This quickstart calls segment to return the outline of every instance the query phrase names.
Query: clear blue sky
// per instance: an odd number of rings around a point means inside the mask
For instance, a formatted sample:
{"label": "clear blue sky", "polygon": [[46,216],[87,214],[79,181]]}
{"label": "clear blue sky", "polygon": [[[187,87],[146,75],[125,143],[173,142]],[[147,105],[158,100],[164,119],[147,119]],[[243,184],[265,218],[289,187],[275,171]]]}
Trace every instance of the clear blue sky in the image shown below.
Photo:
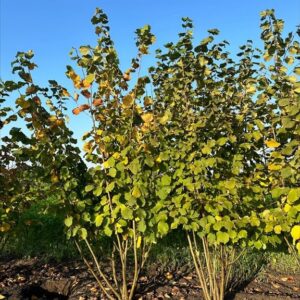
{"label": "clear blue sky", "polygon": [[86,44],[94,45],[96,40],[90,20],[97,6],[103,8],[110,20],[111,34],[114,40],[124,69],[129,67],[131,58],[136,52],[134,42],[134,30],[146,24],[151,24],[153,33],[157,36],[157,42],[154,48],[161,47],[164,43],[175,40],[180,29],[181,17],[188,16],[194,20],[195,30],[195,42],[200,41],[205,35],[206,29],[217,28],[221,31],[221,38],[227,39],[231,44],[232,51],[237,51],[239,45],[243,44],[247,39],[258,40],[259,36],[259,12],[268,8],[275,8],[278,17],[286,20],[286,31],[295,30],[296,25],[300,25],[300,0],[251,0],[246,1],[236,0],[131,0],[124,1],[118,0],[0,0],[0,20],[1,24],[0,33],[0,77],[5,80],[10,79],[10,63],[14,58],[17,51],[25,51],[32,49],[36,53],[35,61],[40,68],[35,72],[38,83],[46,85],[48,79],[56,79],[65,86],[71,87],[69,80],[65,78],[65,66],[72,63],[68,56],[70,48]]}

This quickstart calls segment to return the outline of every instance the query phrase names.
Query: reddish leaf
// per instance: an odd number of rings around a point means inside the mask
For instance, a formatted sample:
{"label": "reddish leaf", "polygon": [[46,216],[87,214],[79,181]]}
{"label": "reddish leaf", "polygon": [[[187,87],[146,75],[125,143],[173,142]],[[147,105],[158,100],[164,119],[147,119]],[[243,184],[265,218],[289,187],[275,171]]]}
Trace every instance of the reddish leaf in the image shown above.
{"label": "reddish leaf", "polygon": [[73,114],[77,115],[83,111],[89,109],[90,107],[90,105],[86,104],[82,104],[84,105],[81,105],[72,110]]}
{"label": "reddish leaf", "polygon": [[89,98],[91,97],[91,93],[87,90],[82,90],[81,93],[84,97]]}
{"label": "reddish leaf", "polygon": [[97,107],[98,106],[102,105],[103,102],[102,99],[98,98],[99,99],[94,99],[93,101],[93,105]]}

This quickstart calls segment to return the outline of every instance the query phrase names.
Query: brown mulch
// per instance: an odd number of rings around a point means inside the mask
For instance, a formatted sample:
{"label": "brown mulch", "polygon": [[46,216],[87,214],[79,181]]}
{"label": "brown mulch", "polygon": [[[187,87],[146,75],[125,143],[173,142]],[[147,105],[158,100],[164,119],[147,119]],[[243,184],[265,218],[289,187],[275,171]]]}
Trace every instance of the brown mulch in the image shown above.
{"label": "brown mulch", "polygon": [[[25,299],[23,300],[52,299],[62,300],[65,299],[83,300],[88,299],[92,300],[105,299],[102,295],[95,281],[84,264],[80,261],[63,262],[61,263],[53,262],[45,263],[37,258],[30,259],[18,259],[4,260],[0,261],[0,295],[4,296],[4,299],[14,300]],[[153,265],[148,268],[148,274],[142,274],[138,284],[136,299],[176,299],[180,300],[187,299],[201,299],[201,291],[194,273],[190,273],[187,269],[182,269],[166,272],[160,270]],[[274,272],[268,272],[260,276],[244,286],[236,293],[228,295],[227,299],[248,300],[259,300],[270,299],[275,300],[296,299],[300,299],[300,275],[279,274]],[[109,274],[109,268],[106,268],[106,273]]]}

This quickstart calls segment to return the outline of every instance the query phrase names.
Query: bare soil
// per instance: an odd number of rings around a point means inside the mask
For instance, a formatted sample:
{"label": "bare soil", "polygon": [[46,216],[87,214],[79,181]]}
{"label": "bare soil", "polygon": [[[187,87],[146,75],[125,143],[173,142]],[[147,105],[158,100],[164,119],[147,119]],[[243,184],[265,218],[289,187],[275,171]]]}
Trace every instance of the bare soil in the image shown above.
{"label": "bare soil", "polygon": [[[32,259],[8,259],[0,261],[0,293],[5,299],[14,300],[25,299],[23,300],[51,299],[55,300],[72,299],[83,300],[88,299],[92,300],[105,299],[101,293],[95,281],[84,264],[80,261],[75,261],[59,263],[55,262],[44,263],[36,257]],[[198,284],[195,274],[190,272],[186,269],[180,269],[165,273],[154,265],[148,268],[148,274],[142,274],[139,281],[137,290],[136,299],[174,299],[183,300],[202,299],[201,294],[201,289]],[[271,271],[259,276],[243,286],[237,291],[227,296],[227,300],[269,300],[300,299],[300,274],[295,275],[275,273],[275,271]],[[106,268],[106,272],[109,273],[109,268]]]}

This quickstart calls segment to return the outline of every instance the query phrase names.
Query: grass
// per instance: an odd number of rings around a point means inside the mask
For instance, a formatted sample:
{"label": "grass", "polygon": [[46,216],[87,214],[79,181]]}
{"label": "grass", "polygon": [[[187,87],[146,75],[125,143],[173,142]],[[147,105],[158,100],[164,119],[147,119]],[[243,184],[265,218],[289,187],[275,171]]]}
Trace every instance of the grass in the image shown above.
{"label": "grass", "polygon": [[269,262],[268,266],[269,270],[274,271],[279,273],[283,273],[288,274],[286,273],[295,274],[300,274],[299,264],[298,266],[296,257],[288,253],[280,252],[272,252],[270,253],[269,254]]}
{"label": "grass", "polygon": [[25,211],[19,218],[15,220],[16,225],[13,231],[9,234],[9,238],[3,251],[2,255],[6,256],[23,257],[32,257],[37,256],[44,260],[53,259],[60,261],[66,258],[76,257],[77,253],[76,250],[72,242],[66,240],[64,230],[64,217],[62,212],[53,210],[56,204],[53,199],[48,199],[33,205]]}

